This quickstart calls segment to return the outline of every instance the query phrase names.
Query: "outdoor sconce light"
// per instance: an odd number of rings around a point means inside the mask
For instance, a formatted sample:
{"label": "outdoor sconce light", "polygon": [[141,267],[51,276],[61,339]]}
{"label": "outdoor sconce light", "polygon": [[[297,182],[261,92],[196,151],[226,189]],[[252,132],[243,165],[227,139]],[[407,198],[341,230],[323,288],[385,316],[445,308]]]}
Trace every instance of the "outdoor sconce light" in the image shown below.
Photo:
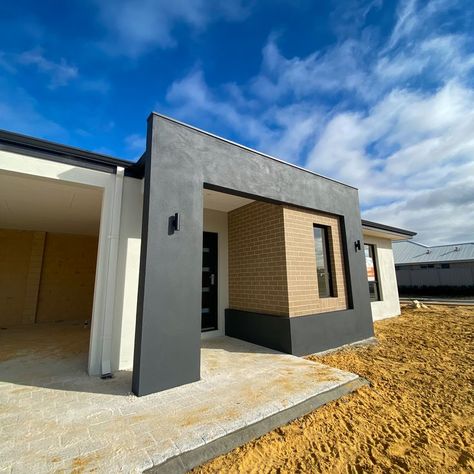
{"label": "outdoor sconce light", "polygon": [[174,231],[179,231],[180,229],[180,217],[179,213],[175,213],[173,219],[173,227]]}
{"label": "outdoor sconce light", "polygon": [[355,252],[360,251],[361,249],[361,244],[360,240],[358,240],[354,242]]}

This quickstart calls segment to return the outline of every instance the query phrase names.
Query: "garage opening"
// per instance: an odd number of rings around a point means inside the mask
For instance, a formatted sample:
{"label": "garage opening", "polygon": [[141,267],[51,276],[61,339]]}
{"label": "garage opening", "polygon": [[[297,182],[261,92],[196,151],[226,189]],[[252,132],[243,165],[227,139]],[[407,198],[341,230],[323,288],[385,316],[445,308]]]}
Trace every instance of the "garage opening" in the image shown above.
{"label": "garage opening", "polygon": [[[52,377],[79,372],[86,373],[89,347],[102,199],[102,188],[48,179],[17,173],[1,172],[0,177],[0,374],[2,380],[18,383],[34,383],[34,379],[47,375]],[[10,366],[17,361],[16,367]]]}

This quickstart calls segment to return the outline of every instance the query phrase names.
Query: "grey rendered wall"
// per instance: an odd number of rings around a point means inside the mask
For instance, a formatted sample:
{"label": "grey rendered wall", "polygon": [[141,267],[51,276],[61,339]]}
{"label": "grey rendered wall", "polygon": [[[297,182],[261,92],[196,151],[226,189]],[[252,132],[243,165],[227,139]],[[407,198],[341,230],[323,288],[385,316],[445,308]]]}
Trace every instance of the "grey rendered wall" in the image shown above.
{"label": "grey rendered wall", "polygon": [[[333,313],[335,325],[343,326],[344,334],[360,339],[373,336],[373,330],[363,251],[355,252],[353,241],[363,241],[357,190],[273,159],[153,113],[149,119],[142,239],[139,293],[133,379],[133,391],[139,396],[198,380],[200,376],[200,318],[202,233],[203,229],[202,196],[203,186],[246,196],[291,204],[343,216],[348,246],[348,275],[352,289],[352,310]],[[177,212],[181,215],[181,231],[173,233],[169,232],[168,220]],[[338,319],[337,313],[346,313],[344,318]]]}

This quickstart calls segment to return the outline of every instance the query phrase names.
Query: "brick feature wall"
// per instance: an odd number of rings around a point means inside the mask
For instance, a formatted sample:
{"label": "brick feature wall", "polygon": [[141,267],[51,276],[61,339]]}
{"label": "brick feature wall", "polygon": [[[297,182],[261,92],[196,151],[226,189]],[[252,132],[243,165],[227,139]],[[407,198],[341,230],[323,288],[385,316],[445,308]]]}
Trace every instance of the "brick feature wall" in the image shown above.
{"label": "brick feature wall", "polygon": [[229,212],[228,218],[229,284],[229,308],[276,315],[288,315],[288,291],[286,275],[286,262],[284,240],[283,207],[260,202],[254,202]]}
{"label": "brick feature wall", "polygon": [[[299,316],[347,309],[347,295],[344,270],[344,261],[342,251],[342,244],[339,218],[335,216],[301,209],[293,207],[284,206],[284,222],[289,302],[289,316]],[[333,279],[334,297],[324,298],[319,298],[318,285],[316,271],[316,261],[313,225],[321,225],[329,227],[329,249]]]}
{"label": "brick feature wall", "polygon": [[[347,309],[347,299],[339,218],[334,216],[288,206],[270,204],[257,201],[230,212],[228,218],[229,234],[229,307],[232,309],[283,316],[300,316]],[[335,296],[328,298],[319,298],[317,282],[315,249],[313,227],[316,223],[330,228],[330,255],[333,272],[333,284]]]}

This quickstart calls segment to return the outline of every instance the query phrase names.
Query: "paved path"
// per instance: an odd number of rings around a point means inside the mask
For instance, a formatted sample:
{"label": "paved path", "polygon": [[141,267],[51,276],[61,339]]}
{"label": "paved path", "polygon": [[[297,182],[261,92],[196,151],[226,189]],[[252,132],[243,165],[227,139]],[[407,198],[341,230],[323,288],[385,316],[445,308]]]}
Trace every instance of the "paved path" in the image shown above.
{"label": "paved path", "polygon": [[111,381],[88,377],[85,372],[88,331],[74,326],[38,326],[25,329],[0,331],[0,472],[28,473],[59,472],[141,472],[204,446],[308,400],[357,380],[356,375],[230,338],[221,338],[203,341],[202,358],[202,379],[198,382],[145,397],[138,398],[130,394],[131,372],[119,372]]}

